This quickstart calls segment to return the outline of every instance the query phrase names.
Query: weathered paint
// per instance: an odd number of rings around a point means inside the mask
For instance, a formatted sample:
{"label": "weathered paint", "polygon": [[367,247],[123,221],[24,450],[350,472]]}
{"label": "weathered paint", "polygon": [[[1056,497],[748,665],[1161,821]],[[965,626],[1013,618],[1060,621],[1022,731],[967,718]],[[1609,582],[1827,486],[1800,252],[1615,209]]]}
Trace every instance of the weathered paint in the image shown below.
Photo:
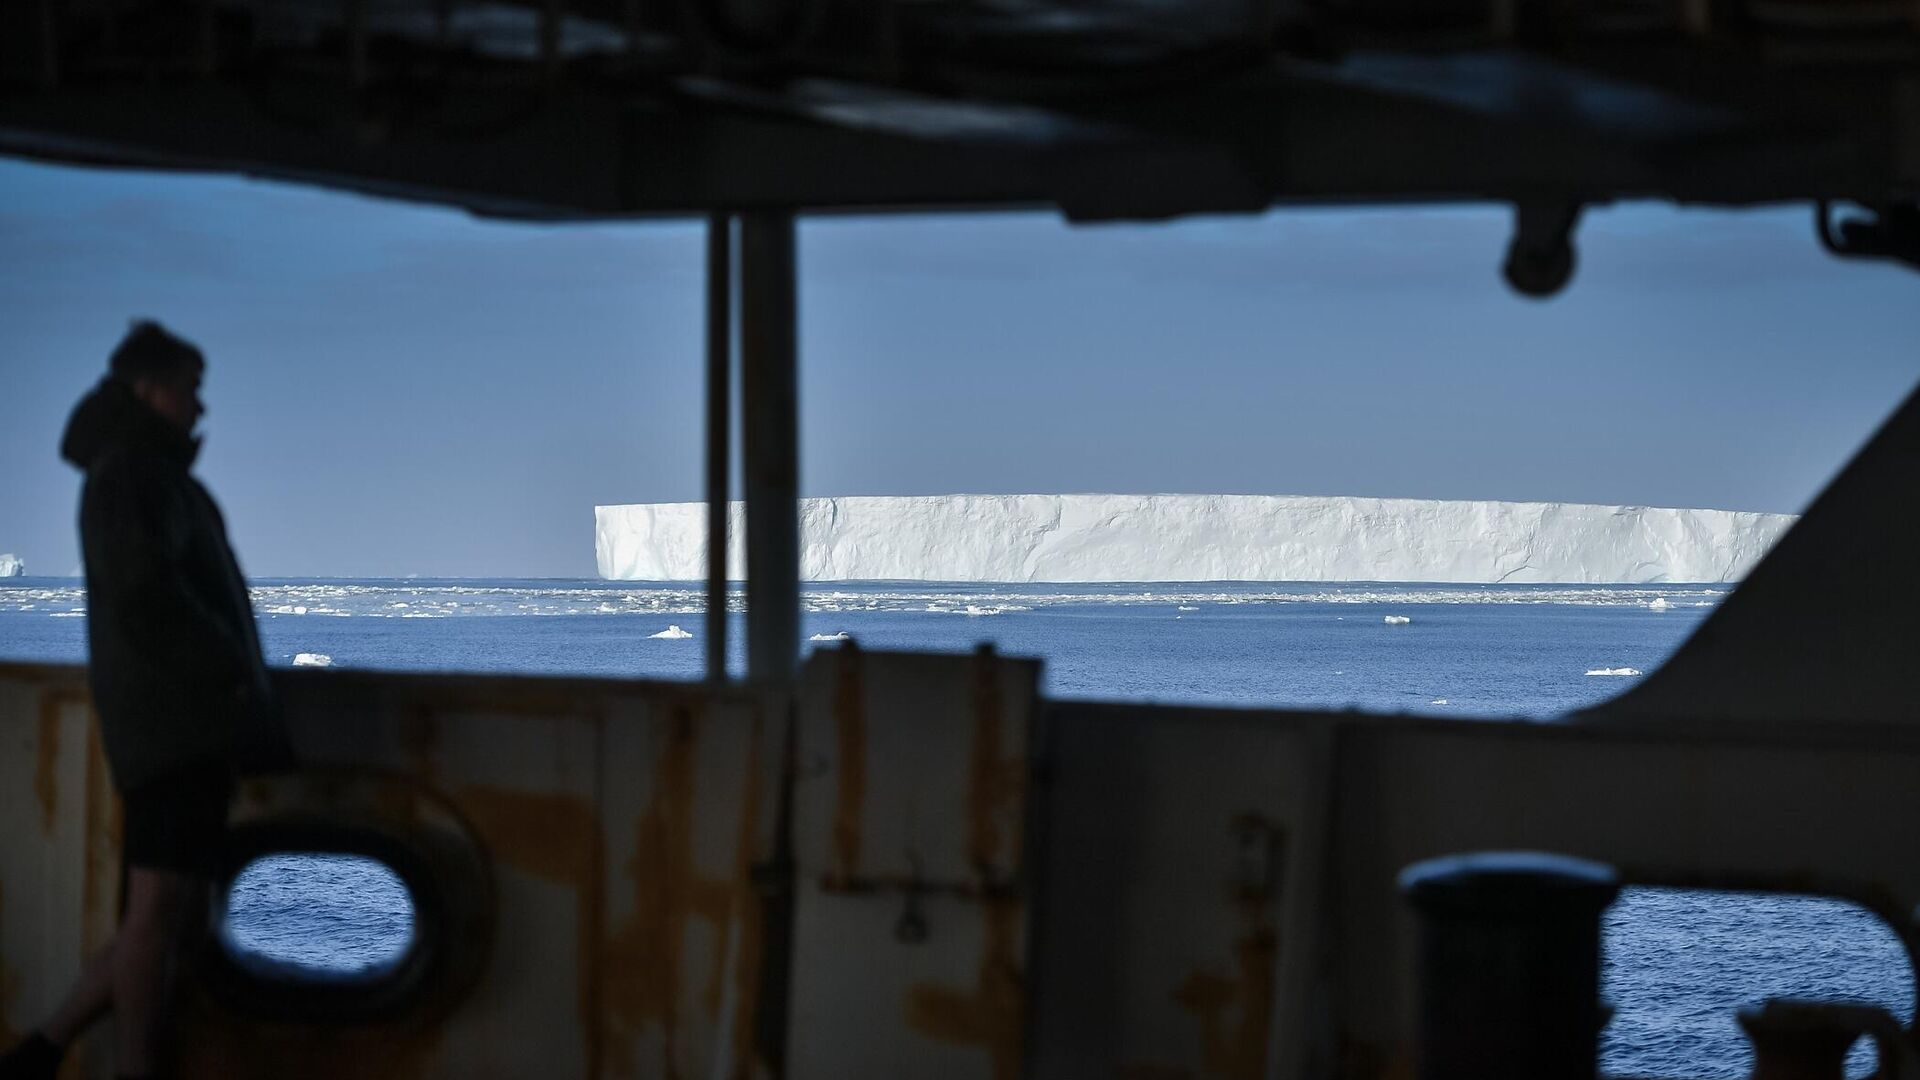
{"label": "weathered paint", "polygon": [[58,691],[49,691],[41,696],[36,764],[34,779],[35,793],[42,809],[41,826],[43,834],[49,835],[53,832],[58,803],[58,767],[60,747],[60,713],[62,705],[61,696]]}
{"label": "weathered paint", "polygon": [[[10,971],[4,950],[0,948],[0,1039],[10,1045],[21,1036],[21,1032],[12,1026],[10,1019],[14,1009],[14,1002],[18,994],[18,977]],[[5,917],[5,903],[4,882],[0,880],[0,925]]]}
{"label": "weathered paint", "polygon": [[722,884],[695,878],[691,838],[694,765],[697,733],[691,716],[682,707],[673,710],[664,748],[655,764],[653,796],[636,823],[636,846],[623,871],[633,890],[634,912],[606,939],[606,1006],[616,1034],[632,1035],[652,1027],[660,1037],[660,1059],[655,1063],[634,1062],[624,1056],[629,1039],[618,1039],[611,1070],[617,1075],[645,1074],[672,1078],[679,1076],[677,1015],[687,923],[695,914],[723,927],[726,913],[726,895]]}
{"label": "weathered paint", "polygon": [[1339,1050],[1337,1075],[1342,1077],[1371,1078],[1378,1080],[1413,1080],[1416,1074],[1414,1049],[1410,1042],[1389,1043],[1347,1038],[1342,1041]]}
{"label": "weathered paint", "polygon": [[602,922],[601,902],[600,827],[595,806],[575,796],[521,792],[482,785],[470,785],[460,789],[454,800],[492,856],[517,870],[573,889],[576,900],[576,1016],[589,1057],[590,1075],[598,1075],[597,1056],[600,1048],[597,969]]}
{"label": "weathered paint", "polygon": [[1195,971],[1172,992],[1172,1000],[1197,1018],[1201,1026],[1203,1075],[1228,1080],[1256,1080],[1265,1075],[1265,1069],[1277,942],[1270,928],[1255,925],[1236,942],[1236,969],[1230,976],[1211,971]]}
{"label": "weathered paint", "polygon": [[416,1025],[403,1022],[359,1026],[247,1023],[237,1023],[203,992],[189,984],[182,1004],[183,1026],[194,1033],[181,1068],[182,1075],[233,1080],[399,1080],[445,1075],[446,1027],[439,1025]]}
{"label": "weathered paint", "polygon": [[[1411,1076],[1409,936],[1391,875],[1410,858],[1467,845],[1550,846],[1614,861],[1628,880],[1841,894],[1866,903],[1912,943],[1920,882],[1903,822],[1920,819],[1920,745],[1875,731],[1480,724],[1139,706],[1107,713],[1080,703],[1058,711],[1079,725],[1048,773],[1075,783],[1037,789],[1116,841],[1118,877],[1075,898],[1065,917],[1113,933],[1071,958],[1070,977],[1098,970],[1112,1020],[1080,1018],[1080,1033],[1127,1043],[1136,1060],[1096,1074],[1197,1080],[1268,1075],[1271,1047],[1311,1033],[1323,1038],[1325,1073],[1368,1080]],[[348,1028],[262,1023],[203,1002],[189,1016],[197,1048],[188,1077],[452,1077],[488,1072],[489,1054],[531,1047],[590,1077],[763,1077],[753,1038],[763,971],[774,970],[755,868],[767,859],[774,774],[762,767],[769,717],[736,691],[656,684],[300,672],[286,681],[290,717],[347,775],[389,769],[450,799],[513,887],[498,939],[546,934],[518,973],[548,954],[559,992],[536,998],[494,969],[446,1012]],[[818,1037],[879,1044],[922,1076],[1018,1076],[1031,1038],[1028,942],[1058,968],[1060,939],[1029,931],[1026,731],[1010,660],[864,654],[813,697],[811,752],[833,760],[829,776],[800,748],[795,847],[804,863],[793,980],[812,988],[781,1007],[808,1010]],[[58,778],[73,786],[84,751],[85,800],[55,785],[57,813],[85,812],[84,828],[55,830],[86,874],[61,919],[83,920],[89,949],[111,932],[116,907],[119,816],[95,730],[58,709]],[[14,821],[0,822],[8,856],[49,843],[40,781],[47,692],[85,702],[76,671],[37,676],[0,664],[14,702],[0,719],[19,758]],[[1275,997],[1276,962],[1297,963],[1299,935],[1334,943],[1312,1014]],[[0,1024],[24,1025],[19,1000],[45,997],[46,971],[0,956]],[[928,897],[933,939],[905,945],[888,931],[915,889]],[[1318,926],[1291,921],[1309,878],[1337,895]],[[33,878],[0,880],[11,919],[35,898]],[[1288,877],[1268,879],[1260,836]],[[1140,1002],[1154,1010],[1138,1034],[1126,1025]],[[419,808],[382,789],[395,818]],[[1338,730],[1339,758],[1311,751]],[[1103,968],[1089,961],[1103,948],[1126,958]],[[838,768],[852,744],[857,784]],[[809,1062],[831,1059],[812,1033]],[[908,850],[938,874],[916,876]],[[848,1074],[816,1068],[794,1078]]]}
{"label": "weathered paint", "polygon": [[754,718],[748,756],[748,768],[733,868],[734,913],[730,924],[733,934],[732,1008],[730,1017],[725,1008],[726,1003],[716,986],[715,1013],[730,1025],[730,1058],[725,1069],[716,1069],[716,1075],[731,1080],[746,1080],[762,1071],[755,1043],[767,928],[764,898],[755,880],[755,868],[762,854],[757,840],[763,807],[761,756],[764,752],[765,718],[763,714]]}
{"label": "weathered paint", "polygon": [[862,822],[867,794],[866,759],[866,692],[862,676],[862,653],[849,641],[841,648],[833,711],[836,734],[836,804],[833,822],[833,877],[845,882],[861,872]]}
{"label": "weathered paint", "polygon": [[1025,754],[1010,762],[1005,759],[999,670],[993,650],[983,647],[974,654],[972,698],[973,727],[968,779],[966,848],[969,863],[983,882],[990,881],[998,867],[1015,867],[1019,862],[1019,829],[1001,827],[1002,817],[1017,822],[1024,803]]}
{"label": "weathered paint", "polygon": [[401,719],[400,741],[405,751],[412,773],[423,782],[433,783],[437,776],[435,751],[439,738],[439,724],[432,704],[423,701],[414,703]]}
{"label": "weathered paint", "polygon": [[1021,930],[1025,917],[1024,901],[999,896],[982,901],[986,941],[980,953],[977,981],[970,990],[932,984],[917,984],[910,989],[903,1014],[906,1025],[913,1030],[941,1042],[980,1047],[989,1052],[994,1080],[1013,1080],[1018,1076],[1023,1042],[1026,994],[1021,952]]}
{"label": "weathered paint", "polygon": [[[701,873],[694,848],[695,819],[706,795],[696,788],[696,764],[703,718],[696,702],[682,702],[671,707],[663,746],[653,768],[651,797],[634,825],[635,846],[621,870],[632,891],[633,911],[607,934],[595,959],[606,1021],[606,1070],[609,1075],[683,1076],[682,1017],[686,990],[697,987],[695,1002],[707,1017],[725,1021],[726,1076],[748,1076],[753,1070],[752,1019],[757,996],[763,931],[753,879],[761,801],[762,718],[754,718],[746,759],[740,763],[739,825],[727,875]],[[705,922],[725,946],[711,949],[704,971],[690,971],[687,950],[693,921]],[[636,1035],[656,1035],[660,1051],[657,1061],[634,1060],[632,1050]]]}
{"label": "weathered paint", "polygon": [[43,835],[50,836],[54,828],[59,802],[59,769],[62,748],[61,729],[62,713],[69,708],[89,708],[89,728],[97,730],[97,718],[91,716],[90,697],[82,686],[64,685],[46,688],[40,694],[34,777],[34,790],[41,809],[41,827]]}
{"label": "weathered paint", "polygon": [[1236,814],[1230,830],[1240,840],[1241,857],[1256,863],[1239,867],[1240,879],[1232,883],[1229,897],[1243,927],[1234,944],[1234,969],[1229,975],[1207,968],[1193,970],[1171,994],[1177,1005],[1195,1016],[1200,1025],[1203,1075],[1221,1080],[1257,1080],[1266,1075],[1278,945],[1274,922],[1274,876],[1281,861],[1284,830],[1255,811]]}

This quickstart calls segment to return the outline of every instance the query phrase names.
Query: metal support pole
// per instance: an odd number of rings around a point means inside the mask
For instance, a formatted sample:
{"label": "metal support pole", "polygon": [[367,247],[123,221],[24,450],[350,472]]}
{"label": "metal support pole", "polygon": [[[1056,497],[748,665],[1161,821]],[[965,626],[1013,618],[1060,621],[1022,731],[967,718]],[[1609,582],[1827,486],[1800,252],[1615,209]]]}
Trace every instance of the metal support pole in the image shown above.
{"label": "metal support pole", "polygon": [[723,213],[708,218],[707,236],[706,417],[706,497],[708,518],[705,646],[707,679],[718,683],[727,679],[727,571],[730,464],[732,275],[731,257],[732,219]]}
{"label": "metal support pole", "polygon": [[740,246],[743,443],[747,544],[747,628],[748,678],[761,683],[785,683],[793,677],[798,659],[799,573],[796,286],[794,218],[787,211],[757,211],[742,216]]}

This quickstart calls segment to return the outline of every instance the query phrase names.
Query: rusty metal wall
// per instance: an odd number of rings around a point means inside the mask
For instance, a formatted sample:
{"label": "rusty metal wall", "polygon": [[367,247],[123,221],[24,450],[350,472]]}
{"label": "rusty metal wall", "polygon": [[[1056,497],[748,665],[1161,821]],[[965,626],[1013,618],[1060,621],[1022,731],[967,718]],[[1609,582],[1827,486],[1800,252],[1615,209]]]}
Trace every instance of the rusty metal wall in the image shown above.
{"label": "rusty metal wall", "polygon": [[1020,1074],[1027,1006],[1027,779],[1039,670],[1035,661],[1003,659],[985,651],[970,657],[867,653],[847,648],[816,654],[802,678],[795,804],[796,895],[789,1061],[792,1076],[1012,1079]]}
{"label": "rusty metal wall", "polygon": [[1484,850],[1545,850],[1611,862],[1626,882],[1801,892],[1854,899],[1882,917],[1914,951],[1920,937],[1920,740],[1879,729],[1668,722],[1655,726],[1448,720],[1055,703],[1046,712],[1039,801],[1045,841],[1035,939],[1035,1077],[1410,1077],[1417,998],[1414,925],[1395,878],[1406,865],[1435,855]]}
{"label": "rusty metal wall", "polygon": [[[1434,854],[1502,848],[1544,849],[1612,862],[1630,882],[1808,891],[1860,900],[1911,943],[1920,941],[1920,740],[1890,727],[1587,719],[1554,724],[1039,702],[1037,663],[996,657],[867,653],[852,648],[816,653],[791,700],[691,685],[333,672],[293,672],[283,680],[304,770],[244,785],[234,811],[239,828],[314,820],[396,839],[424,853],[460,897],[446,915],[455,963],[407,1011],[351,1024],[261,1019],[205,985],[192,988],[186,1017],[192,1077],[757,1077],[848,1077],[1391,1077],[1412,1069],[1416,970],[1411,919],[1394,883],[1400,868]],[[118,815],[77,670],[0,665],[0,1038],[39,1019],[114,924]],[[104,1053],[89,1053],[76,1075],[108,1076]]]}
{"label": "rusty metal wall", "polygon": [[82,674],[66,669],[33,669],[25,679],[0,676],[0,911],[0,1044],[9,1044],[53,1009],[79,971],[82,959],[108,940],[116,915],[120,823]]}
{"label": "rusty metal wall", "polygon": [[[183,1017],[188,1076],[205,1077],[748,1077],[763,1075],[752,1040],[761,961],[761,899],[751,871],[771,845],[772,803],[785,729],[785,702],[694,686],[484,677],[293,673],[283,679],[290,724],[307,768],[295,775],[247,782],[236,803],[236,824],[293,821],[377,832],[422,850],[469,847],[483,870],[459,884],[465,931],[451,985],[434,989],[397,1016],[353,1024],[259,1020],[197,985],[188,988]],[[0,665],[0,1028],[0,1037],[17,1033],[44,1015],[115,921],[119,823],[78,671]],[[84,1075],[108,1076],[107,1040],[97,1036],[82,1047]]]}
{"label": "rusty metal wall", "polygon": [[1048,708],[1039,793],[1045,847],[1037,877],[1042,908],[1036,927],[1034,1076],[1064,1078],[1094,1076],[1251,1078],[1301,1075],[1302,1052],[1315,1034],[1307,961],[1322,942],[1313,906],[1324,879],[1324,833],[1330,781],[1328,722],[1277,723],[1272,715],[1211,710],[1056,704]]}
{"label": "rusty metal wall", "polygon": [[1481,723],[1376,719],[1343,727],[1337,749],[1337,812],[1330,837],[1332,896],[1326,933],[1338,946],[1336,993],[1339,1044],[1350,1075],[1382,1075],[1409,1061],[1415,1000],[1412,923],[1393,878],[1407,864],[1436,854],[1487,849],[1544,849],[1612,863],[1626,882],[1811,893],[1853,899],[1883,918],[1914,954],[1920,933],[1920,741],[1904,733],[1808,724],[1730,729],[1725,724],[1675,721],[1635,729],[1585,723]]}

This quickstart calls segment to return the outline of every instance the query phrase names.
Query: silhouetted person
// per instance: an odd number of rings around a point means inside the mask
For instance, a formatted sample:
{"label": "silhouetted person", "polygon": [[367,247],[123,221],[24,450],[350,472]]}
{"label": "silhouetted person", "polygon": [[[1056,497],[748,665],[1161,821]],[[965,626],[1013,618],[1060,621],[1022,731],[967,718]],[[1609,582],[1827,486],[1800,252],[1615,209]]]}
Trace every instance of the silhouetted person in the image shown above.
{"label": "silhouetted person", "polygon": [[201,351],[152,322],[139,322],[112,354],[108,376],[74,409],[61,446],[61,456],[85,472],[79,523],[87,577],[91,687],[113,780],[123,799],[125,884],[123,919],[115,940],[89,960],[78,984],[51,1018],[0,1062],[0,1079],[51,1078],[71,1041],[110,1009],[115,1013],[118,1075],[147,1078],[162,1072],[161,1041],[174,964],[207,930],[210,880],[220,871],[236,763],[266,747],[283,746],[245,582],[231,551],[222,517],[206,490],[188,473],[200,447],[193,431],[204,410],[198,395],[205,366]]}

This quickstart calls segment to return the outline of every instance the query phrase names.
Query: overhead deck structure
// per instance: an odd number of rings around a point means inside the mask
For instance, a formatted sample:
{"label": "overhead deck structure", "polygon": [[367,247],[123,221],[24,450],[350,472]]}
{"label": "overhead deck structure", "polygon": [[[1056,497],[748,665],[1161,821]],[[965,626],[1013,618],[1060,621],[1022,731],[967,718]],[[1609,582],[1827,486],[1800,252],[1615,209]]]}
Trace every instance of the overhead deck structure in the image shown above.
{"label": "overhead deck structure", "polygon": [[[1913,0],[915,0],[17,0],[0,5],[0,153],[72,164],[237,173],[459,206],[481,215],[545,221],[699,215],[709,218],[709,506],[726,504],[733,344],[738,341],[748,519],[749,681],[694,684],[329,672],[282,676],[302,771],[249,782],[239,798],[236,863],[271,850],[361,851],[397,868],[417,901],[419,938],[395,972],[323,986],[206,957],[185,1016],[189,1076],[1401,1077],[1425,1058],[1415,929],[1393,878],[1417,859],[1488,848],[1538,847],[1611,863],[1624,881],[1812,891],[1855,898],[1920,947],[1920,740],[1905,662],[1920,647],[1913,486],[1920,477],[1920,404],[1910,401],[1704,629],[1635,693],[1562,725],[1045,702],[1032,661],[823,651],[797,673],[795,214],[1050,207],[1077,221],[1160,218],[1326,202],[1499,200],[1516,208],[1506,279],[1537,296],[1568,282],[1580,209],[1617,199],[1810,204],[1810,234],[1837,254],[1920,262],[1920,5]],[[0,1043],[38,1015],[113,925],[118,816],[77,670],[0,664]],[[724,580],[714,559],[708,647],[722,656]],[[1913,1051],[1913,1033],[1875,1021],[1890,1061]],[[83,1048],[86,1076],[112,1075],[99,1043]],[[1861,1025],[1859,1014],[1815,1012],[1814,1026]]]}

